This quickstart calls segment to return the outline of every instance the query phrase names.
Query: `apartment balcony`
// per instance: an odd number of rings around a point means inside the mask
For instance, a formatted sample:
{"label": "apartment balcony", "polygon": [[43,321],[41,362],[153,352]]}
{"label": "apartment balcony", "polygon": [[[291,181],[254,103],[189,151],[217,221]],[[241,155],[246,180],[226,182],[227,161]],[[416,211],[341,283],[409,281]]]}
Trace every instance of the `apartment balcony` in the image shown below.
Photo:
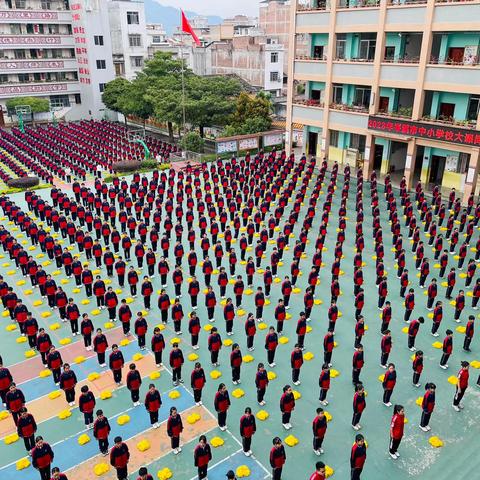
{"label": "apartment balcony", "polygon": [[[380,71],[380,83],[384,86],[397,86],[398,81],[415,83],[417,81],[418,73],[418,59],[416,60],[408,60],[402,61],[383,60]],[[412,88],[416,88],[414,84]]]}
{"label": "apartment balcony", "polygon": [[293,100],[293,104],[296,105],[306,106],[310,107],[319,108],[324,108],[324,104],[319,100],[312,99],[298,98],[294,98]]}
{"label": "apartment balcony", "polygon": [[400,31],[402,26],[408,25],[412,27],[412,31],[423,31],[426,13],[426,0],[390,0],[387,6],[386,23],[387,30],[392,31],[399,29]]}
{"label": "apartment balcony", "polygon": [[61,94],[80,93],[80,87],[79,82],[75,80],[76,81],[65,81],[43,82],[0,84],[0,98],[10,98],[17,95],[26,95],[30,94],[50,96],[49,95]]}
{"label": "apartment balcony", "polygon": [[337,9],[343,9],[347,8],[347,9],[370,8],[380,7],[380,0],[339,0],[338,3]]}
{"label": "apartment balcony", "polygon": [[455,92],[467,92],[473,94],[480,94],[480,68],[477,61],[475,64],[431,64],[426,67],[425,78],[425,84],[424,88],[427,90],[441,90]]}
{"label": "apartment balcony", "polygon": [[367,31],[364,27],[371,25],[372,29],[367,30],[370,31],[376,31],[374,28],[378,26],[379,16],[379,11],[380,0],[339,0],[337,9],[336,20],[336,24],[340,31],[342,27],[348,27],[353,24],[362,26],[362,31]]}
{"label": "apartment balcony", "polygon": [[0,9],[0,21],[15,23],[32,23],[32,21],[43,23],[72,23],[72,14],[70,10],[40,10]]}
{"label": "apartment balcony", "polygon": [[311,7],[309,2],[300,8],[300,3],[297,7],[296,20],[296,33],[307,33],[328,32],[330,13],[329,9],[321,7]]}
{"label": "apartment balcony", "polygon": [[367,129],[368,125],[368,108],[362,105],[350,105],[333,103],[330,104],[329,121],[329,128],[335,130],[350,131],[353,129]]}
{"label": "apartment balcony", "polygon": [[337,83],[350,83],[371,84],[371,80],[373,77],[373,72],[374,68],[373,64],[373,60],[363,59],[357,59],[346,60],[340,59],[335,59],[333,63],[333,67],[332,71],[333,81]]}
{"label": "apartment balcony", "polygon": [[20,59],[12,60],[0,60],[0,73],[4,74],[15,73],[41,72],[64,71],[72,71],[77,70],[77,62],[75,58],[66,58],[64,59],[30,59],[18,60]]}
{"label": "apartment balcony", "polygon": [[407,120],[411,120],[412,116],[412,107],[404,107],[406,108],[402,108],[397,111],[379,111],[376,115],[376,116],[389,118],[395,118]]}
{"label": "apartment balcony", "polygon": [[70,35],[0,35],[0,48],[16,47],[21,48],[27,48],[36,47],[43,48],[48,47],[69,47],[71,48],[75,46],[74,37]]}
{"label": "apartment balcony", "polygon": [[301,57],[296,57],[294,65],[294,78],[301,80],[312,80],[323,81],[325,80],[327,67],[326,63],[326,59],[322,58],[303,57],[299,56]]}
{"label": "apartment balcony", "polygon": [[292,114],[292,119],[294,123],[323,127],[323,104],[318,100],[299,98],[293,99]]}
{"label": "apartment balcony", "polygon": [[322,0],[305,0],[297,2],[297,12],[302,11],[300,12],[305,12],[324,11],[330,9],[330,0],[326,1]]}
{"label": "apartment balcony", "polygon": [[422,117],[421,121],[428,122],[426,123],[448,126],[453,126],[461,128],[466,128],[474,130],[476,129],[476,120],[459,120],[452,117],[441,117],[437,118],[426,115]]}

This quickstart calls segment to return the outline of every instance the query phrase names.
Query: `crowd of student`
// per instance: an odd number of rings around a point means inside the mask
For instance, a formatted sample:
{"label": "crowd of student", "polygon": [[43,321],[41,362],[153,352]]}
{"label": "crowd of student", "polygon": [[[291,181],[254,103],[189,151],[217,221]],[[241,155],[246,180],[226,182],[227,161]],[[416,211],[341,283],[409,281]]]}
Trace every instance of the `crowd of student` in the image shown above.
{"label": "crowd of student", "polygon": [[[371,209],[381,327],[380,365],[385,370],[383,403],[390,408],[397,377],[394,363],[388,362],[393,343],[389,325],[392,319],[391,292],[393,280],[387,282],[384,263],[385,250],[380,211],[380,196],[374,172],[365,186],[361,169],[353,182],[348,164],[339,180],[337,163],[328,174],[326,161],[315,172],[316,160],[274,153],[225,162],[221,161],[180,172],[154,172],[150,180],[135,173],[132,182],[116,178],[110,186],[97,179],[93,191],[75,180],[72,195],[52,187],[51,202],[32,192],[26,192],[25,201],[39,223],[7,197],[0,197],[0,205],[5,215],[69,277],[74,277],[77,286],[85,288],[86,297],[95,297],[99,309],[108,309],[109,319],[120,322],[127,337],[130,333],[133,314],[125,299],[119,300],[114,290],[82,260],[83,256],[99,268],[104,266],[108,279],[116,276],[119,287],[128,285],[132,296],[142,295],[145,309],[150,310],[154,291],[151,278],[158,273],[163,287],[156,301],[164,325],[171,319],[177,336],[183,333],[186,302],[181,300],[186,289],[191,307],[187,327],[193,349],[198,349],[201,323],[196,311],[202,291],[209,324],[218,320],[222,306],[226,336],[232,336],[244,295],[254,293],[255,312],[248,313],[244,326],[248,351],[254,351],[258,325],[263,322],[264,310],[273,288],[280,297],[274,311],[276,326],[271,325],[263,343],[269,368],[274,368],[276,351],[301,269],[309,273],[303,300],[305,306],[294,327],[297,340],[289,359],[293,385],[299,385],[308,324],[311,320],[320,273],[331,278],[328,328],[323,342],[324,360],[319,377],[320,403],[326,407],[333,361],[335,327],[339,315],[340,277],[347,223],[347,203],[352,183],[356,189],[355,255],[353,280],[355,315],[352,378],[354,386],[352,428],[357,432],[366,406],[365,391],[360,378],[365,361],[362,340],[364,333],[363,249],[364,194]],[[480,218],[480,205],[474,206],[472,195],[465,210],[453,190],[445,206],[437,188],[430,203],[418,183],[413,201],[402,178],[398,208],[396,194],[387,175],[384,189],[401,297],[405,296],[404,320],[408,326],[408,348],[415,353],[412,384],[419,388],[423,365],[423,353],[415,348],[415,339],[425,318],[410,318],[415,308],[415,291],[410,285],[401,221],[403,212],[420,276],[420,288],[427,288],[427,308],[433,311],[432,335],[436,336],[444,315],[436,280],[432,276],[415,209],[440,262],[439,278],[443,277],[450,263],[446,295],[449,299],[456,284],[456,268],[452,266],[451,254],[459,254],[457,270],[462,268],[472,236]],[[0,224],[0,243],[22,272],[65,322],[69,321],[73,336],[82,335],[86,350],[95,350],[100,366],[107,366],[108,338],[75,303],[4,226]],[[0,276],[0,293],[4,306],[53,375],[54,382],[64,390],[68,404],[75,405],[76,375],[12,287]],[[50,479],[53,451],[41,437],[34,438],[37,426],[25,406],[26,400],[6,367],[0,366],[0,393],[43,480]],[[95,396],[83,385],[78,401],[87,428],[92,428],[102,454],[108,454],[110,426],[102,410],[95,411]],[[480,239],[475,258],[468,261],[465,285],[455,298],[455,321],[460,322],[466,305],[465,290],[472,291],[472,308],[476,310],[480,291],[480,279],[472,285],[480,255]],[[340,197],[338,228],[330,272],[323,271],[323,254],[328,229],[334,228],[330,217],[335,195]],[[396,460],[403,433],[404,407],[396,404],[390,428],[390,456]],[[128,446],[117,436],[109,456],[120,480],[127,478]],[[244,454],[249,457],[257,423],[249,406],[239,421]],[[366,447],[363,436],[357,433],[350,457],[352,480],[359,480],[366,458]],[[313,451],[320,456],[327,429],[326,413],[319,406],[312,424]],[[226,384],[220,383],[214,399],[220,430],[226,430],[230,399]],[[183,426],[179,412],[172,407],[166,427],[174,455],[181,452],[180,439]],[[193,456],[200,480],[205,479],[212,454],[206,438],[203,434]],[[426,382],[419,428],[427,432],[435,403],[435,383]],[[275,436],[270,454],[273,479],[280,480],[287,457],[281,439]],[[283,427],[289,431],[296,401],[291,385],[285,385],[280,400]],[[184,353],[175,342],[167,355],[175,386],[183,382]],[[143,401],[153,428],[159,428],[158,413],[163,401],[153,383]],[[120,386],[125,362],[119,345],[112,344],[108,360],[115,382]],[[459,412],[468,383],[469,362],[462,361],[452,407]],[[201,363],[196,363],[189,380],[197,406],[202,404],[202,392],[206,379]],[[210,331],[205,347],[209,349],[212,366],[218,366],[223,341],[216,325]],[[229,357],[233,385],[241,383],[242,354],[238,342],[233,343]],[[134,404],[138,406],[141,376],[134,363],[129,364],[126,384]],[[269,382],[264,363],[259,363],[255,380],[258,405],[264,406]],[[149,324],[142,312],[137,312],[133,327],[140,349],[146,349]],[[154,329],[149,344],[158,367],[163,366],[164,339],[159,327]],[[439,367],[446,369],[453,349],[453,332],[447,328]],[[474,315],[468,317],[463,348],[469,353],[474,331]],[[288,274],[281,277],[284,251],[291,249],[294,255]],[[319,461],[312,480],[325,479],[325,465]],[[308,240],[315,241],[315,254],[307,261],[305,251]],[[57,233],[79,253],[60,244],[53,234]],[[317,236],[311,233],[315,217],[320,218]],[[166,290],[171,280],[176,291],[172,300]],[[269,242],[275,242],[268,260],[264,260]],[[297,240],[291,246],[291,235],[298,224]],[[467,233],[463,245],[457,245],[462,232]],[[137,268],[146,272],[140,285]],[[300,218],[303,203],[308,203],[304,217]],[[439,233],[446,218],[446,235]],[[150,478],[144,469],[139,478]],[[184,276],[184,269],[189,271],[189,282]],[[325,189],[324,203],[318,202]],[[203,261],[198,261],[198,244]],[[254,285],[259,277],[264,285]]]}

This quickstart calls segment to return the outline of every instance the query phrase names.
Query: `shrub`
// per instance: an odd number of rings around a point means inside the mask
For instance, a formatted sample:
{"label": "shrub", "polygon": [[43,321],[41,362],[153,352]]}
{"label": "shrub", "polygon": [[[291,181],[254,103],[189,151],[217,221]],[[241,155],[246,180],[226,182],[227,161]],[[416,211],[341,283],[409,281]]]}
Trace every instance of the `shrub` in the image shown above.
{"label": "shrub", "polygon": [[114,172],[133,172],[141,168],[141,162],[137,161],[120,161],[113,164],[112,168]]}
{"label": "shrub", "polygon": [[181,145],[183,149],[190,151],[199,153],[203,152],[203,150],[205,143],[204,139],[196,132],[187,132],[181,141]]}
{"label": "shrub", "polygon": [[143,170],[147,169],[151,169],[153,170],[157,168],[158,166],[158,162],[155,160],[145,160],[141,162],[140,168]]}
{"label": "shrub", "polygon": [[33,187],[38,185],[39,183],[39,178],[37,177],[30,176],[26,176],[24,177],[16,178],[8,180],[7,185],[12,188],[19,188],[24,189]]}

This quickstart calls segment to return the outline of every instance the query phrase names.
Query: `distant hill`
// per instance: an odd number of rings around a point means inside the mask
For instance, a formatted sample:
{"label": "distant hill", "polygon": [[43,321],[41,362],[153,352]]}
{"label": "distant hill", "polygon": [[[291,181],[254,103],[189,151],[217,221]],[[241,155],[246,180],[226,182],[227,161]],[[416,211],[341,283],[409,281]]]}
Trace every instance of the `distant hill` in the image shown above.
{"label": "distant hill", "polygon": [[[170,35],[177,30],[177,28],[180,24],[180,10],[174,7],[162,5],[155,0],[145,0],[145,10],[147,23],[162,23],[168,35]],[[218,16],[213,15],[211,16],[207,16],[209,23],[213,25],[220,24],[223,19]],[[197,12],[185,11],[185,14],[190,18],[200,15]]]}

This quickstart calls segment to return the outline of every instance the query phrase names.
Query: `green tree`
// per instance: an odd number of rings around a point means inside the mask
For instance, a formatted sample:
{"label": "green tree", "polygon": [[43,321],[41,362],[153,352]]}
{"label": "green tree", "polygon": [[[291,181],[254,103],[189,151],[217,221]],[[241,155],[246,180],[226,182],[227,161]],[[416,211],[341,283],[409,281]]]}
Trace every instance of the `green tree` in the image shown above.
{"label": "green tree", "polygon": [[142,77],[134,80],[126,86],[125,91],[117,98],[117,106],[124,115],[132,115],[143,119],[144,127],[146,120],[152,116],[153,112],[153,106],[147,94],[148,86],[148,78]]}
{"label": "green tree", "polygon": [[[102,95],[102,101],[106,107],[115,112],[124,113],[121,108],[121,101],[123,97],[127,94],[127,96],[131,85],[129,81],[124,78],[119,77],[107,83],[105,87],[104,91]],[[126,123],[126,117],[125,120]]]}
{"label": "green tree", "polygon": [[231,121],[223,133],[229,136],[256,133],[270,129],[272,121],[271,119],[272,103],[269,94],[262,92],[254,96],[242,91],[237,99],[235,111],[231,117]]}
{"label": "green tree", "polygon": [[202,154],[205,143],[204,139],[196,132],[187,132],[184,136],[181,142],[182,148],[189,151],[200,153]]}
{"label": "green tree", "polygon": [[20,106],[26,105],[30,106],[32,114],[32,122],[34,122],[34,117],[35,113],[48,112],[50,109],[50,103],[48,99],[36,97],[16,97],[8,100],[7,99],[6,106],[8,110],[15,110],[15,107]]}

